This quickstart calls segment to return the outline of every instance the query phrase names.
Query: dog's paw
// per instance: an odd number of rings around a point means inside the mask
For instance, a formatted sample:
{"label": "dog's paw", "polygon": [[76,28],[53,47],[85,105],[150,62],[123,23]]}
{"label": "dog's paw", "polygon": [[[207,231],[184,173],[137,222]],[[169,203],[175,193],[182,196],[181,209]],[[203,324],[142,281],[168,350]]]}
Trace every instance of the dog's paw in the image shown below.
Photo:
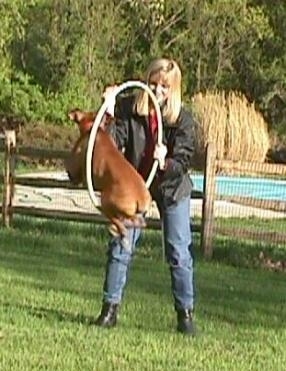
{"label": "dog's paw", "polygon": [[109,233],[113,236],[116,237],[120,236],[117,226],[114,224],[109,224],[108,229]]}

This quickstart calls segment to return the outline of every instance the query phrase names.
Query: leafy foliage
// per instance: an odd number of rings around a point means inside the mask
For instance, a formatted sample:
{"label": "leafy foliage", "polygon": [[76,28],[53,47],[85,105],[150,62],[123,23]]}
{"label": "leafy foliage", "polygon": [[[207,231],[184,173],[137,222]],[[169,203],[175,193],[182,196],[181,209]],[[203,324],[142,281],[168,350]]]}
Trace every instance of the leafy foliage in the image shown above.
{"label": "leafy foliage", "polygon": [[267,0],[216,0],[113,0],[83,1],[59,0],[3,0],[0,5],[1,24],[0,37],[0,111],[19,114],[31,121],[40,120],[64,123],[66,110],[72,106],[79,105],[88,109],[98,106],[101,100],[101,94],[105,85],[133,78],[140,78],[150,58],[162,55],[176,58],[183,68],[185,101],[189,102],[194,94],[209,90],[240,91],[261,110],[269,123],[281,133],[285,132],[286,68],[286,24],[286,6],[284,1],[278,1],[274,8]]}

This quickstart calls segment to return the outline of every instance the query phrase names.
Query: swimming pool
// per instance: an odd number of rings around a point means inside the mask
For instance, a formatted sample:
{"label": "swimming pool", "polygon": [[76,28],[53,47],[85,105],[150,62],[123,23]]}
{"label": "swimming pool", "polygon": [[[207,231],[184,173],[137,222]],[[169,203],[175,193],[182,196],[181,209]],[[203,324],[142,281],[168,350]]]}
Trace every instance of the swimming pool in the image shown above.
{"label": "swimming pool", "polygon": [[[218,195],[235,195],[255,198],[269,200],[286,201],[286,180],[277,180],[261,178],[240,177],[220,176],[216,176],[216,191]],[[194,184],[194,189],[202,191],[203,189],[203,175],[192,174],[191,178]]]}

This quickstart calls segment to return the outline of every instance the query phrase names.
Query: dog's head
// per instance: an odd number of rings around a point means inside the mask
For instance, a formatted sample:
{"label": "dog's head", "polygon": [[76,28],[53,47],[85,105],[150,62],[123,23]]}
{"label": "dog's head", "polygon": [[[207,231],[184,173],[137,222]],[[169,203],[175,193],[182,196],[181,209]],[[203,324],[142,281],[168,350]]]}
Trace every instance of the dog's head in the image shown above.
{"label": "dog's head", "polygon": [[[86,112],[79,109],[72,109],[68,114],[69,119],[77,123],[80,133],[79,137],[74,145],[70,155],[65,161],[65,167],[69,176],[70,180],[75,184],[81,183],[84,179],[85,167],[85,156],[90,132],[97,114],[96,112]],[[104,132],[106,128],[113,120],[113,118],[105,114],[100,124],[98,134]],[[96,140],[100,137],[97,135]]]}
{"label": "dog's head", "polygon": [[[80,131],[81,136],[83,136],[90,132],[96,117],[97,112],[88,112],[80,110],[81,109],[76,108],[76,109],[71,110],[68,114],[69,119],[77,123]],[[110,115],[106,114],[103,117],[99,127],[105,131],[105,129],[115,120]]]}
{"label": "dog's head", "polygon": [[67,172],[70,179],[73,184],[78,184],[82,183],[84,179],[85,165],[85,152],[87,147],[88,139],[89,134],[96,116],[96,112],[85,112],[79,109],[72,109],[68,114],[69,119],[77,123],[80,133],[79,137],[74,145],[72,150],[69,156],[65,160],[64,164]]}
{"label": "dog's head", "polygon": [[95,120],[96,114],[95,112],[86,112],[79,109],[72,109],[68,114],[69,119],[77,123],[78,125],[81,136],[83,136],[88,133],[89,133]]}

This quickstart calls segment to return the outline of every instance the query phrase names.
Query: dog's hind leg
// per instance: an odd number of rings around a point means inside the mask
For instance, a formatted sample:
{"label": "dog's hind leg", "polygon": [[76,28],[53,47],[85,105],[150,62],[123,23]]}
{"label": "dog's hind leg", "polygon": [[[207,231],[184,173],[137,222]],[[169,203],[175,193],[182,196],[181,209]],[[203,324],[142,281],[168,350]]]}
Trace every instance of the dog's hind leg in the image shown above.
{"label": "dog's hind leg", "polygon": [[129,218],[126,218],[124,221],[124,226],[127,228],[145,228],[146,226],[146,222],[143,214],[141,213],[137,213],[137,214]]}
{"label": "dog's hind leg", "polygon": [[115,217],[109,217],[107,216],[111,222],[111,224],[109,228],[110,233],[114,236],[121,236],[123,237],[127,235],[127,230],[123,222],[119,219]]}
{"label": "dog's hind leg", "polygon": [[127,250],[131,250],[132,247],[128,238],[127,230],[125,226],[120,220],[116,218],[112,218],[111,220],[112,224],[111,223],[109,227],[109,231],[113,237],[121,237],[121,244],[123,248]]}

